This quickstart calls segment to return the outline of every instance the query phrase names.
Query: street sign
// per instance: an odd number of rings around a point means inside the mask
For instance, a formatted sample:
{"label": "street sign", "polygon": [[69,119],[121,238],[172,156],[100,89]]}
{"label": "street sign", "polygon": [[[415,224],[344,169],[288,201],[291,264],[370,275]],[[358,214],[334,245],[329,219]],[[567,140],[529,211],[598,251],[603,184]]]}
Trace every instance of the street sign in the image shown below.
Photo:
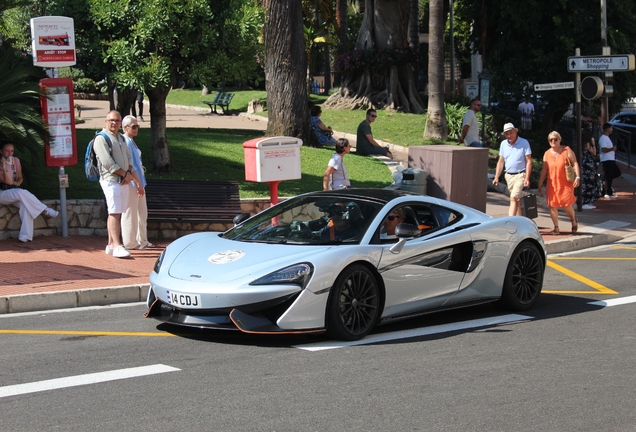
{"label": "street sign", "polygon": [[631,54],[624,55],[591,56],[583,57],[568,57],[567,66],[569,72],[594,72],[617,71],[633,71],[636,67],[635,55]]}
{"label": "street sign", "polygon": [[560,90],[561,89],[573,89],[574,87],[574,82],[562,82],[558,83],[538,84],[534,84],[534,90],[537,91]]}

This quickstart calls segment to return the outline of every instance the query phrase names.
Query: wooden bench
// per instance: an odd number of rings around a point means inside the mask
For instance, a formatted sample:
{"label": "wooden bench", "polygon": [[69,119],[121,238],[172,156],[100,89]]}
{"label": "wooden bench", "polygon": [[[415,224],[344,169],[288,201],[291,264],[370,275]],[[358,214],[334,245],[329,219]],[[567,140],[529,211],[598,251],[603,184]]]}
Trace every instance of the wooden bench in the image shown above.
{"label": "wooden bench", "polygon": [[201,181],[179,180],[167,180],[147,179],[146,197],[148,212],[148,221],[167,222],[230,222],[241,210],[238,182],[232,181]]}
{"label": "wooden bench", "polygon": [[229,105],[234,96],[234,93],[217,92],[214,97],[212,101],[204,101],[202,102],[210,107],[212,113],[217,113],[217,106],[220,106],[222,108],[224,115],[229,109]]}

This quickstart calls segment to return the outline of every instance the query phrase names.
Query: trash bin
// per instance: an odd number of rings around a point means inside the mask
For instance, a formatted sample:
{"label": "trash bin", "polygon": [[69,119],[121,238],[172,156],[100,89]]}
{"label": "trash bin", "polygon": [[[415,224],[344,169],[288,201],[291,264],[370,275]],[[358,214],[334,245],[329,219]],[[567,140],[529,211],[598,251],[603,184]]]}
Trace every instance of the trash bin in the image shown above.
{"label": "trash bin", "polygon": [[426,195],[427,187],[427,178],[428,174],[425,170],[418,168],[407,168],[402,171],[402,179],[400,189],[403,190],[413,192],[422,195]]}

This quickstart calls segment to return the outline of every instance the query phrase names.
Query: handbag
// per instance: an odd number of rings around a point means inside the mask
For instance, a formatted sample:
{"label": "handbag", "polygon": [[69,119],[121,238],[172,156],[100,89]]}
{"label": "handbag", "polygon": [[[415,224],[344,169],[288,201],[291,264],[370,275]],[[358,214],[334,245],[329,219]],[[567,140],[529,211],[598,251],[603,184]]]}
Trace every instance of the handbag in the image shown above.
{"label": "handbag", "polygon": [[566,177],[567,181],[571,182],[575,181],[577,176],[573,166],[571,164],[568,157],[566,157],[566,162],[565,169]]}

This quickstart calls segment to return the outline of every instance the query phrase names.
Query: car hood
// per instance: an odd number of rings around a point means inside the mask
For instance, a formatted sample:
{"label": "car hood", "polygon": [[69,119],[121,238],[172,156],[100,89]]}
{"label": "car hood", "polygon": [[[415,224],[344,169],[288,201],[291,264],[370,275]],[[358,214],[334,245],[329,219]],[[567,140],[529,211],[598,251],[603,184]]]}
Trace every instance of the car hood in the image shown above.
{"label": "car hood", "polygon": [[242,242],[224,239],[218,236],[197,237],[193,242],[185,245],[170,264],[169,273],[171,277],[188,281],[214,283],[228,282],[247,277],[254,279],[287,266],[307,260],[313,256],[331,248],[331,246],[282,245]]}

